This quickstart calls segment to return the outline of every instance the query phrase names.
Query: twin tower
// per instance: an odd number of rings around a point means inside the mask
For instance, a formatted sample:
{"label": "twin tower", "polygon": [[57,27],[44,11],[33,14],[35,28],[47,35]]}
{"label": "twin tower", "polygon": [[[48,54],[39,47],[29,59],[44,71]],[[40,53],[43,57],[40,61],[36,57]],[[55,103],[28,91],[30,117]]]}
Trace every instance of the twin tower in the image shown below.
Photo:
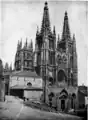
{"label": "twin tower", "polygon": [[[51,31],[51,29],[49,15],[48,3],[46,1],[45,3],[43,17],[41,28],[40,30],[37,29],[36,35],[35,48],[35,52],[34,63],[35,69],[38,75],[39,75],[44,79],[48,80],[50,84],[55,84],[62,85],[62,86],[66,84],[67,85],[77,86],[77,56],[76,47],[75,34],[71,39],[70,29],[69,27],[68,16],[67,12],[65,12],[63,28],[61,40],[58,35],[58,39],[57,41],[56,39],[55,25],[53,28],[53,31]],[[57,42],[57,46],[56,44],[56,40]]]}

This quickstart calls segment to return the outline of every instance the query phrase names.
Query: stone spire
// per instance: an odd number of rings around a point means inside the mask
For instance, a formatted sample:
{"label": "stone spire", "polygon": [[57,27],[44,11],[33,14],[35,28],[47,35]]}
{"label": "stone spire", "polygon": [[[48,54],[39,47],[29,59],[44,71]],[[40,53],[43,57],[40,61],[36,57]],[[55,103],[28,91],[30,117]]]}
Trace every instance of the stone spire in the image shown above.
{"label": "stone spire", "polygon": [[20,42],[18,39],[17,50],[17,51],[22,49],[22,38]]}
{"label": "stone spire", "polygon": [[26,40],[26,42],[25,45],[27,49],[27,44],[28,46],[27,41],[27,37]]}
{"label": "stone spire", "polygon": [[39,27],[37,26],[36,36],[37,35],[39,34]]}
{"label": "stone spire", "polygon": [[20,45],[21,50],[22,48],[22,40],[21,38]]}
{"label": "stone spire", "polygon": [[26,37],[26,42],[24,44],[24,49],[27,49],[28,46],[27,39]]}
{"label": "stone spire", "polygon": [[5,66],[5,71],[8,72],[9,70],[9,65],[6,61]]}
{"label": "stone spire", "polygon": [[58,33],[57,44],[57,50],[59,50],[59,46],[60,38]]}
{"label": "stone spire", "polygon": [[33,48],[33,43],[31,39],[31,48]]}
{"label": "stone spire", "polygon": [[78,71],[77,73],[78,69],[77,57],[76,44],[75,35],[73,33],[73,64],[72,65],[73,71],[75,74],[75,76],[73,76],[74,82],[73,84],[76,85],[78,84]]}
{"label": "stone spire", "polygon": [[12,62],[10,65],[10,69],[9,67],[11,73],[12,71]]}
{"label": "stone spire", "polygon": [[50,22],[49,17],[48,4],[46,1],[45,4],[44,10],[42,23],[41,28],[41,33],[46,33],[46,31],[50,31]]}
{"label": "stone spire", "polygon": [[28,46],[28,49],[33,50],[33,44],[32,39]]}
{"label": "stone spire", "polygon": [[70,33],[69,25],[67,12],[65,12],[64,20],[63,29],[62,36],[62,40],[70,39],[71,38]]}
{"label": "stone spire", "polygon": [[60,41],[60,37],[58,33],[58,43]]}
{"label": "stone spire", "polygon": [[75,55],[76,56],[77,56],[76,47],[76,45],[75,34],[73,34],[73,52]]}
{"label": "stone spire", "polygon": [[17,50],[17,52],[20,48],[20,44],[18,39]]}
{"label": "stone spire", "polygon": [[53,41],[54,47],[54,51],[56,48],[56,34],[55,25],[53,28],[53,39],[54,43]]}
{"label": "stone spire", "polygon": [[75,34],[73,34],[73,41],[75,41]]}
{"label": "stone spire", "polygon": [[56,35],[55,26],[53,28],[53,34]]}
{"label": "stone spire", "polygon": [[30,45],[31,49],[33,49],[33,44],[32,39]]}

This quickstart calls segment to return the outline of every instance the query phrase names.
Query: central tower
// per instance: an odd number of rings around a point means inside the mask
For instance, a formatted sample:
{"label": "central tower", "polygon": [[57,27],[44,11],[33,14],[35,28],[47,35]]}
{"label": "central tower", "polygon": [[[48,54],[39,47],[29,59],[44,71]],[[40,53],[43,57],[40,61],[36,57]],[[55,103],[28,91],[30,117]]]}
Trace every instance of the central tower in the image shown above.
{"label": "central tower", "polygon": [[55,26],[53,29],[53,33],[51,30],[50,24],[49,13],[48,4],[46,1],[45,4],[44,9],[42,22],[40,32],[38,28],[37,29],[36,35],[35,50],[35,67],[37,74],[38,74],[44,79],[45,76],[47,79],[47,80],[51,80],[52,82],[53,83],[55,79],[56,74],[55,76],[56,71],[55,68],[56,68],[55,65],[56,67],[55,62],[55,53],[56,43],[56,39]]}

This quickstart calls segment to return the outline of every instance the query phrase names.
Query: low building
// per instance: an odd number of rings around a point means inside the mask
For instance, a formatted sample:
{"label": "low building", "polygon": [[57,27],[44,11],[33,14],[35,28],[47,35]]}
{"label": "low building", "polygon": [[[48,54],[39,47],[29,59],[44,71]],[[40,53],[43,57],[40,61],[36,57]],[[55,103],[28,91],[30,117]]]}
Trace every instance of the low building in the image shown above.
{"label": "low building", "polygon": [[5,95],[8,95],[9,93],[9,84],[10,76],[11,72],[4,72],[4,76],[5,86]]}
{"label": "low building", "polygon": [[42,93],[43,95],[43,89],[42,88],[32,87],[26,87],[24,90],[24,99],[29,100],[29,99],[40,100],[41,98]]}
{"label": "low building", "polygon": [[37,75],[36,72],[28,71],[21,71],[17,72],[13,72],[10,77],[10,94],[15,96],[19,96],[21,98],[25,98],[30,99],[34,98],[38,99],[38,97],[40,97],[42,93],[43,89],[42,91],[42,78]]}
{"label": "low building", "polygon": [[79,86],[78,89],[78,105],[80,109],[83,108],[81,109],[85,108],[85,97],[87,97],[87,87],[83,85],[81,86]]}

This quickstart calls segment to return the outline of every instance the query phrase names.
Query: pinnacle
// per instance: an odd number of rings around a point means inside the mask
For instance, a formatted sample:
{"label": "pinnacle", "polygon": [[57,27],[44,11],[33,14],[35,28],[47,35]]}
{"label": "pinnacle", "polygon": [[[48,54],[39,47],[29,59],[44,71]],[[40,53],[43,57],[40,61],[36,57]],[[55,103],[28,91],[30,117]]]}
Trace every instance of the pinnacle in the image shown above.
{"label": "pinnacle", "polygon": [[67,16],[67,11],[65,11],[65,16]]}
{"label": "pinnacle", "polygon": [[60,39],[60,37],[58,33],[58,42]]}
{"label": "pinnacle", "polygon": [[47,4],[49,3],[45,2],[45,5],[44,10],[42,23],[41,28],[41,33],[43,33],[48,30],[49,32],[50,30],[50,26],[49,13]]}
{"label": "pinnacle", "polygon": [[40,33],[39,32],[39,27],[37,25],[37,30],[36,34]]}
{"label": "pinnacle", "polygon": [[46,0],[45,5],[47,5],[48,4]]}
{"label": "pinnacle", "polygon": [[48,10],[48,5],[47,7],[48,4],[46,0],[44,10]]}
{"label": "pinnacle", "polygon": [[73,34],[73,40],[75,40],[75,34]]}
{"label": "pinnacle", "polygon": [[55,29],[55,25],[53,28],[53,33],[56,34]]}
{"label": "pinnacle", "polygon": [[67,20],[68,20],[68,16],[67,11],[65,11],[65,15],[64,19]]}
{"label": "pinnacle", "polygon": [[67,11],[65,11],[64,21],[63,28],[62,39],[65,39],[70,38],[70,32],[68,19]]}

